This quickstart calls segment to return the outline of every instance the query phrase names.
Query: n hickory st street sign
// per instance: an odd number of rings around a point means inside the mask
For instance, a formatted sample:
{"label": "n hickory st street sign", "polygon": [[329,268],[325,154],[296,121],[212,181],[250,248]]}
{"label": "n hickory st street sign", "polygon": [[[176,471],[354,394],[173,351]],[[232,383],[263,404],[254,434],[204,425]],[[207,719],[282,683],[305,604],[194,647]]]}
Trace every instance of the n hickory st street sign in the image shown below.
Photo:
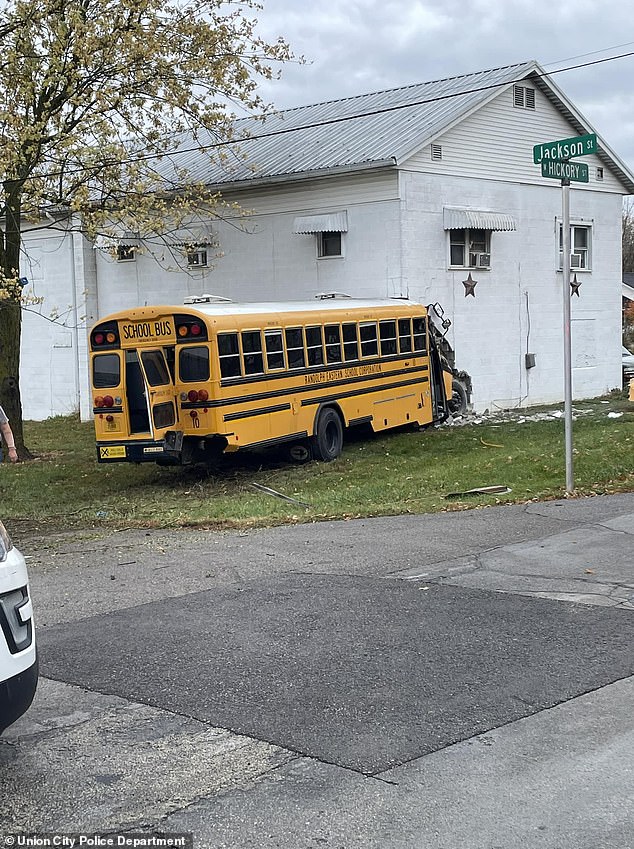
{"label": "n hickory st street sign", "polygon": [[569,180],[575,182],[589,182],[589,169],[587,164],[555,160],[545,160],[541,162],[541,168],[542,176],[552,178]]}

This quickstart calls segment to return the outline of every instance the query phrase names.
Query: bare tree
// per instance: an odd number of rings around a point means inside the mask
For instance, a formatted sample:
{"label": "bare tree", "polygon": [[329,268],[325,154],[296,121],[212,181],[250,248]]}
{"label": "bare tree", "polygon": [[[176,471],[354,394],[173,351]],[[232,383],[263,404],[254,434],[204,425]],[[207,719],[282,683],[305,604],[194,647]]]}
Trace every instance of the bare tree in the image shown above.
{"label": "bare tree", "polygon": [[624,204],[622,219],[622,268],[623,272],[634,272],[634,203],[629,197]]}

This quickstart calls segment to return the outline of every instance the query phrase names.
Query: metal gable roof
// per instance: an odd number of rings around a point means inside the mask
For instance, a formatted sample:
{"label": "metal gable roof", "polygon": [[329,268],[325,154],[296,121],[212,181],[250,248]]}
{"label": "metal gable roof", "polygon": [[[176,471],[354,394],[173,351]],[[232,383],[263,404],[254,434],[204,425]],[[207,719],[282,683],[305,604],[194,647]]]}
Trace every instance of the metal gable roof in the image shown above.
{"label": "metal gable roof", "polygon": [[533,61],[505,67],[281,111],[263,119],[248,118],[237,120],[234,125],[235,152],[223,146],[220,162],[214,137],[199,135],[198,145],[210,145],[209,155],[201,152],[190,137],[183,139],[180,149],[166,157],[161,172],[173,179],[180,169],[185,169],[191,179],[212,185],[364,168],[392,166],[467,113],[490,98],[499,88],[521,79],[538,67]]}
{"label": "metal gable roof", "polygon": [[[496,95],[500,89],[527,78],[541,90],[581,134],[595,131],[534,60],[509,66],[280,111],[264,118],[244,118],[234,122],[234,143],[221,145],[212,134],[182,137],[180,147],[167,153],[156,169],[171,186],[181,185],[186,172],[188,180],[214,186],[249,184],[323,176],[350,171],[394,167]],[[615,173],[630,193],[634,193],[634,175],[601,139],[598,155]]]}

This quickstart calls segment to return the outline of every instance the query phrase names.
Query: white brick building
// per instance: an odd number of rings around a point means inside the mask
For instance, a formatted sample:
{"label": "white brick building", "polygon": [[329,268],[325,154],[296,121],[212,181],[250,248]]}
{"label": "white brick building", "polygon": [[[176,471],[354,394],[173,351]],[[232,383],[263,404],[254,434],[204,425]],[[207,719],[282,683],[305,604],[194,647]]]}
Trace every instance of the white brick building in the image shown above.
{"label": "white brick building", "polygon": [[[240,301],[312,298],[318,292],[337,291],[356,296],[405,296],[426,303],[439,302],[453,323],[448,335],[456,351],[457,365],[472,374],[475,409],[520,406],[558,401],[563,397],[562,275],[560,265],[561,188],[558,180],[543,178],[532,152],[535,144],[596,132],[537,64],[530,63],[291,110],[260,124],[238,121],[237,134],[252,133],[230,171],[203,154],[181,153],[179,163],[252,213],[243,219],[209,221],[193,267],[182,254],[178,271],[169,253],[149,244],[120,261],[77,236],[39,228],[26,236],[23,272],[44,303],[25,314],[21,382],[25,417],[38,419],[79,408],[89,418],[86,328],[110,312],[147,303],[180,303],[185,295],[210,292]],[[573,397],[594,397],[621,385],[621,196],[634,192],[634,177],[600,137],[598,153],[581,158],[589,167],[589,183],[572,183],[573,271],[581,285],[572,303]],[[43,318],[54,309],[67,314],[66,327]],[[534,367],[527,367],[526,353],[534,354]],[[214,259],[213,240],[223,254]]]}

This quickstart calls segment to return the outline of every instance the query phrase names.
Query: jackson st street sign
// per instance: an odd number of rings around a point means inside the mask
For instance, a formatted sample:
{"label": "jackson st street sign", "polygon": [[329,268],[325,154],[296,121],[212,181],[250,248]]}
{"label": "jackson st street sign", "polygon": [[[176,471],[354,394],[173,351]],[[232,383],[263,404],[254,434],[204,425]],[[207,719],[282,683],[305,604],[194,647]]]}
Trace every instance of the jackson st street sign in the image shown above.
{"label": "jackson st street sign", "polygon": [[554,160],[566,160],[577,157],[596,153],[598,148],[596,134],[586,134],[586,135],[535,145],[533,148],[533,156],[535,165],[545,161]]}
{"label": "jackson st street sign", "polygon": [[589,169],[587,164],[553,160],[545,160],[541,162],[541,168],[542,176],[551,178],[562,179],[577,182],[589,183]]}

